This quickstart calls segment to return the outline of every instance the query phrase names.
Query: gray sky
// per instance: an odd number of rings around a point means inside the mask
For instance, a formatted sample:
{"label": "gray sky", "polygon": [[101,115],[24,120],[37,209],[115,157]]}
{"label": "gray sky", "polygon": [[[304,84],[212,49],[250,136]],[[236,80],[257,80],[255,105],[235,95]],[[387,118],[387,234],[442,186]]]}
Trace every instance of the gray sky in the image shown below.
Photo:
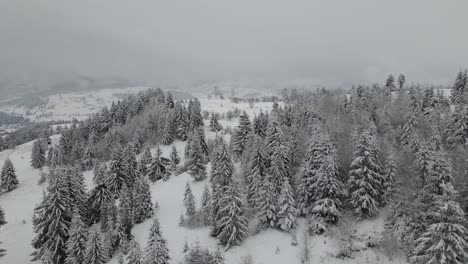
{"label": "gray sky", "polygon": [[458,69],[468,67],[468,0],[395,0],[389,1],[367,0],[318,1],[314,0],[291,0],[287,1],[267,0],[236,0],[232,1],[214,0],[167,1],[151,0],[97,0],[62,1],[0,0],[0,74],[8,77],[35,75],[51,77],[62,74],[109,75],[160,81],[207,79],[267,79],[271,80],[304,79],[319,80],[327,83],[383,81],[388,73],[406,73],[408,81],[443,83],[452,82]]}

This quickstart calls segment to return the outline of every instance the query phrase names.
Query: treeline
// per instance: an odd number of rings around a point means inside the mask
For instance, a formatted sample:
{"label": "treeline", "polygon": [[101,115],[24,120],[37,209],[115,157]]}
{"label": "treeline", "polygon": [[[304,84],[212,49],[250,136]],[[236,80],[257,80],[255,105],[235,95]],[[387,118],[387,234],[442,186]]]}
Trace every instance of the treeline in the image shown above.
{"label": "treeline", "polygon": [[7,113],[6,112],[0,111],[0,126],[3,125],[20,124],[24,124],[30,122],[28,119],[21,116]]}

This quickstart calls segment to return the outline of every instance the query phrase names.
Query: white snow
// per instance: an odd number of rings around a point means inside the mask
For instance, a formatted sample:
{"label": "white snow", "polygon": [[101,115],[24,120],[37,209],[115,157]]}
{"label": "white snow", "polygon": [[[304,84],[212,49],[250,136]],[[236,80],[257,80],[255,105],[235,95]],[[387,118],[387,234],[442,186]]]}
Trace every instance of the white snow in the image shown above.
{"label": "white snow", "polygon": [[[6,150],[0,153],[0,166],[8,156],[12,161],[15,167],[20,184],[18,188],[8,193],[0,194],[0,204],[5,211],[7,224],[0,229],[0,247],[7,250],[6,255],[0,259],[0,263],[13,264],[30,263],[30,253],[34,252],[30,242],[34,236],[32,225],[32,217],[34,206],[40,202],[46,183],[38,186],[39,170],[32,168],[29,164],[33,141],[17,147],[13,150]],[[209,228],[203,228],[191,230],[178,225],[180,215],[185,211],[183,205],[183,195],[186,183],[190,182],[194,194],[197,200],[197,208],[200,208],[200,200],[204,187],[209,181],[194,182],[186,172],[178,176],[172,175],[168,181],[161,181],[151,184],[152,198],[160,204],[157,216],[160,220],[163,236],[167,239],[172,263],[179,263],[183,257],[182,251],[185,240],[191,244],[197,241],[203,246],[214,250],[217,246],[217,240],[209,236]],[[298,246],[291,246],[292,238],[291,234],[269,229],[258,234],[251,234],[240,246],[232,248],[225,253],[226,264],[238,264],[243,256],[251,255],[257,264],[299,264],[303,247],[303,235],[305,228],[305,219],[299,219],[299,226],[296,231]],[[389,263],[393,264],[406,263],[403,259],[390,261],[381,251],[369,249],[356,253],[354,259],[339,259],[334,257],[338,251],[336,238],[321,236],[310,237],[309,245],[310,251],[310,263],[324,263],[328,264],[349,263],[353,264],[368,263]],[[228,100],[201,99],[202,110],[222,112],[238,107],[248,112],[252,121],[254,112],[271,110],[271,103],[256,103],[253,109],[249,108],[247,103],[234,104]],[[356,236],[357,242],[361,242],[366,237],[382,231],[384,223],[384,215],[375,219],[354,223],[353,228],[357,229]],[[144,248],[152,220],[148,220],[135,226],[132,232],[139,242]],[[88,190],[95,185],[92,181],[93,171],[86,171],[84,175]],[[175,145],[183,163],[185,142],[175,141]],[[171,150],[172,146],[161,146],[163,156],[168,157]],[[222,124],[236,127],[238,120],[234,119],[230,121],[222,120]],[[215,134],[207,130],[206,138],[213,138]],[[57,142],[60,136],[53,136],[53,142]],[[110,263],[117,263],[117,259],[113,258]]]}

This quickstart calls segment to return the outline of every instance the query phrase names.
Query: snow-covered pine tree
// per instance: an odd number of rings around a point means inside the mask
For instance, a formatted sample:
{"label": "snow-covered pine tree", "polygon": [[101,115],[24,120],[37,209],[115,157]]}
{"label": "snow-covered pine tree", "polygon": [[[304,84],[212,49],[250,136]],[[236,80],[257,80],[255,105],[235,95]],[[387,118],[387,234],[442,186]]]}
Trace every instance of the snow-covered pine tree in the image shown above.
{"label": "snow-covered pine tree", "polygon": [[460,70],[457,75],[454,85],[452,89],[451,98],[452,103],[456,105],[466,103],[465,99],[467,90],[467,71],[463,72]]}
{"label": "snow-covered pine tree", "polygon": [[130,243],[129,248],[129,252],[127,258],[126,264],[143,264],[142,257],[142,253],[140,245],[136,241],[134,238]]}
{"label": "snow-covered pine tree", "polygon": [[159,147],[158,146],[157,151],[157,152],[154,158],[153,159],[147,175],[149,179],[153,182],[160,180],[165,178],[167,173],[167,169],[161,157],[161,151]]}
{"label": "snow-covered pine tree", "polygon": [[445,156],[443,152],[436,152],[432,157],[430,163],[428,177],[423,189],[432,196],[439,195],[444,195],[446,191],[452,191],[444,187],[446,185],[453,181],[451,174],[451,168],[450,164]]}
{"label": "snow-covered pine tree", "polygon": [[142,164],[144,164],[147,168],[151,163],[153,158],[149,147],[146,147],[144,150],[140,160]]}
{"label": "snow-covered pine tree", "polygon": [[144,251],[143,263],[148,264],[168,264],[170,259],[169,252],[167,245],[167,241],[163,237],[161,232],[159,222],[155,216],[153,219],[152,227],[151,225],[148,241]]}
{"label": "snow-covered pine tree", "polygon": [[109,202],[113,200],[114,194],[107,188],[105,184],[100,184],[94,188],[89,192],[87,202],[87,206],[89,210],[89,223],[95,223],[99,221],[100,217],[101,207],[104,203]]}
{"label": "snow-covered pine tree", "polygon": [[273,182],[272,182],[276,190],[276,198],[278,197],[280,192],[281,192],[281,188],[285,179],[290,180],[290,156],[289,147],[286,141],[281,137],[277,138],[278,142],[274,145],[274,149],[272,151],[269,170],[269,174],[271,175]]}
{"label": "snow-covered pine tree", "polygon": [[415,160],[415,166],[418,186],[421,188],[425,186],[429,176],[431,162],[433,159],[433,152],[424,144],[419,144],[418,150],[415,154],[416,159]]}
{"label": "snow-covered pine tree", "polygon": [[134,193],[132,189],[124,185],[121,192],[119,199],[118,215],[119,215],[121,221],[119,222],[120,226],[117,227],[123,231],[127,240],[131,240],[132,237],[131,230],[134,224],[134,216],[135,204],[133,195]]}
{"label": "snow-covered pine tree", "polygon": [[80,214],[84,222],[88,222],[87,218],[89,215],[89,209],[86,204],[88,196],[87,195],[83,175],[76,167],[65,167],[65,170],[56,169],[57,173],[62,174],[58,176],[67,177],[68,193],[70,202],[69,215],[73,215],[73,208],[76,207]]}
{"label": "snow-covered pine tree", "polygon": [[393,200],[396,190],[396,176],[397,170],[396,165],[394,161],[393,155],[390,155],[387,159],[387,160],[384,172],[383,184],[383,188],[384,196],[383,198],[384,204],[388,204]]}
{"label": "snow-covered pine tree", "polygon": [[92,146],[87,145],[83,153],[82,160],[83,168],[87,170],[92,168],[94,164],[95,160],[95,155],[94,150]]}
{"label": "snow-covered pine tree", "polygon": [[165,120],[164,125],[162,136],[162,143],[165,145],[169,145],[173,143],[174,139],[174,125],[172,117],[169,114],[169,117]]}
{"label": "snow-covered pine tree", "polygon": [[448,144],[454,149],[461,147],[468,148],[468,106],[460,106],[454,109],[456,110],[453,112],[446,130]]}
{"label": "snow-covered pine tree", "polygon": [[415,142],[415,138],[417,137],[416,130],[418,126],[418,120],[414,110],[410,110],[410,112],[406,118],[406,120],[403,126],[402,131],[400,137],[400,145],[406,149],[409,150],[413,150]]}
{"label": "snow-covered pine tree", "polygon": [[35,168],[41,168],[45,165],[46,161],[46,157],[45,154],[46,154],[43,148],[43,144],[42,144],[41,140],[38,139],[34,141],[32,150],[31,159],[31,165]]}
{"label": "snow-covered pine tree", "polygon": [[293,196],[293,191],[288,179],[284,179],[282,187],[279,197],[278,202],[278,206],[277,223],[278,227],[284,231],[288,231],[295,228],[296,226],[297,209],[295,200]]}
{"label": "snow-covered pine tree", "polygon": [[194,132],[195,134],[198,138],[200,150],[201,150],[204,156],[204,161],[207,162],[209,157],[208,147],[205,138],[205,133],[203,127],[198,127]]}
{"label": "snow-covered pine tree", "polygon": [[179,102],[177,102],[175,106],[175,122],[177,127],[176,130],[176,137],[181,140],[183,141],[187,140],[188,134],[187,136],[187,132],[189,128],[188,114],[186,109],[184,105],[183,105]]}
{"label": "snow-covered pine tree", "polygon": [[374,216],[377,212],[379,202],[382,192],[382,178],[380,164],[375,155],[376,152],[371,135],[367,132],[363,132],[359,137],[354,154],[354,158],[351,164],[348,183],[350,187],[351,203],[356,214],[363,218]]}
{"label": "snow-covered pine tree", "polygon": [[150,187],[145,177],[139,177],[135,183],[134,192],[133,197],[134,195],[134,219],[135,223],[142,223],[143,221],[152,217],[154,213],[153,206],[151,199],[151,194]]}
{"label": "snow-covered pine tree", "polygon": [[248,186],[247,187],[247,200],[250,206],[256,209],[258,209],[259,202],[261,198],[260,192],[263,180],[264,180],[267,171],[266,167],[267,161],[263,152],[260,144],[256,144],[250,156],[247,179]]}
{"label": "snow-covered pine tree", "polygon": [[177,166],[180,162],[180,159],[178,155],[177,150],[175,146],[173,146],[171,150],[170,156],[171,164],[171,170],[174,171],[176,170]]}
{"label": "snow-covered pine tree", "polygon": [[248,236],[248,220],[245,214],[245,199],[237,183],[233,182],[223,189],[223,196],[220,201],[220,208],[219,213],[221,216],[220,221],[216,223],[219,229],[219,233],[217,237],[227,250],[233,246],[238,245]]}
{"label": "snow-covered pine tree", "polygon": [[201,112],[201,106],[199,100],[196,98],[192,100],[190,100],[189,105],[188,111],[190,124],[189,126],[191,132],[203,125],[203,118]]}
{"label": "snow-covered pine tree", "polygon": [[13,164],[9,158],[7,158],[4,163],[1,173],[0,180],[0,190],[4,189],[2,190],[10,191],[14,189],[18,186],[19,182],[16,176],[15,170],[13,166]]}
{"label": "snow-covered pine tree", "polygon": [[451,184],[449,183],[441,186],[444,190],[442,195],[437,197],[435,204],[437,208],[436,212],[432,216],[434,221],[419,238],[415,241],[415,245],[410,255],[410,264],[443,263],[447,263],[460,264],[468,262],[468,231],[466,228],[467,222],[464,216],[464,212],[460,207],[459,203],[455,201],[456,192]]}
{"label": "snow-covered pine tree", "polygon": [[221,218],[220,209],[220,205],[221,199],[224,194],[223,192],[224,188],[230,185],[233,181],[234,170],[234,165],[230,156],[228,150],[226,143],[221,139],[223,138],[218,138],[217,143],[213,157],[211,173],[212,195],[212,206],[210,214],[212,218],[211,223],[212,224],[211,235],[216,237],[220,231],[218,224]]}
{"label": "snow-covered pine tree", "polygon": [[211,209],[211,195],[207,184],[205,186],[201,199],[201,211],[203,215],[203,220],[205,225],[210,225],[211,221],[210,211]]}
{"label": "snow-covered pine tree", "polygon": [[94,175],[93,180],[97,185],[104,184],[106,183],[106,179],[108,175],[108,169],[106,163],[96,164],[94,171]]}
{"label": "snow-covered pine tree", "polygon": [[108,260],[107,253],[103,244],[101,236],[99,231],[97,227],[93,227],[90,232],[87,241],[85,255],[85,259],[83,263],[90,264],[103,264],[107,262]]}
{"label": "snow-covered pine tree", "polygon": [[338,177],[338,171],[335,159],[334,152],[332,152],[325,156],[320,166],[315,173],[315,179],[310,190],[313,196],[312,213],[326,224],[336,224],[341,214],[342,204],[346,194],[345,192],[345,188]]}
{"label": "snow-covered pine tree", "polygon": [[66,243],[68,239],[68,232],[71,218],[70,211],[69,197],[66,177],[51,177],[47,191],[42,201],[34,210],[33,221],[35,236],[32,242],[33,246],[36,250],[34,254],[34,260],[39,260],[46,251],[50,251],[50,255],[54,262],[55,263],[64,263],[66,256]]}
{"label": "snow-covered pine tree", "polygon": [[187,182],[183,201],[186,208],[186,213],[187,217],[191,217],[191,216],[195,215],[196,211],[195,198],[190,187],[190,184]]}
{"label": "snow-covered pine tree", "polygon": [[265,143],[267,154],[270,155],[272,154],[277,145],[280,141],[279,139],[282,135],[281,131],[279,130],[278,125],[275,121],[271,120],[268,124],[266,134],[266,143]]}
{"label": "snow-covered pine tree", "polygon": [[79,264],[84,263],[84,260],[86,248],[86,243],[88,235],[87,231],[87,227],[83,221],[82,221],[80,213],[77,207],[74,212],[69,231],[69,238],[66,244],[66,252],[67,258],[66,256],[65,264]]}
{"label": "snow-covered pine tree", "polygon": [[267,174],[262,181],[262,185],[260,189],[260,198],[258,204],[258,208],[257,215],[259,223],[260,228],[275,227],[277,218],[277,200],[276,189],[273,183],[272,175]]}
{"label": "snow-covered pine tree", "polygon": [[0,227],[1,227],[6,224],[7,224],[6,220],[5,219],[5,213],[1,206],[0,207]]}
{"label": "snow-covered pine tree", "polygon": [[210,131],[215,132],[220,132],[218,131],[222,130],[222,126],[219,123],[219,114],[214,112],[211,113],[210,123],[209,128],[210,126]]}
{"label": "snow-covered pine tree", "polygon": [[245,111],[244,111],[242,115],[241,116],[240,114],[238,127],[236,129],[233,136],[233,152],[237,159],[240,159],[246,147],[246,143],[249,136],[252,130],[252,126],[248,116]]}
{"label": "snow-covered pine tree", "polygon": [[201,150],[200,143],[199,139],[196,137],[191,140],[190,150],[189,148],[189,154],[187,158],[186,165],[189,174],[193,177],[195,181],[201,181],[205,179],[206,177],[206,167],[204,163],[205,158]]}
{"label": "snow-covered pine tree", "polygon": [[106,185],[109,189],[115,195],[119,195],[122,187],[126,181],[127,177],[126,173],[128,170],[126,166],[125,157],[124,151],[120,147],[113,150],[112,157],[109,168],[110,172],[108,176],[106,181]]}
{"label": "snow-covered pine tree", "polygon": [[253,122],[253,132],[257,135],[263,138],[265,138],[267,133],[268,121],[268,115],[264,114],[261,110],[259,114],[259,115],[254,117]]}

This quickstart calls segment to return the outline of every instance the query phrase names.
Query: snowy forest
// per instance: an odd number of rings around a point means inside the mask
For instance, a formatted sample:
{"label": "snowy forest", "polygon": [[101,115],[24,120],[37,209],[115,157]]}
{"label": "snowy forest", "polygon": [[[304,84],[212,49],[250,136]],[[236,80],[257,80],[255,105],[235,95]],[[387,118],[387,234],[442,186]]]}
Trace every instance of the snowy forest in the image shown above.
{"label": "snowy forest", "polygon": [[457,264],[468,263],[468,78],[466,70],[460,70],[449,88],[409,84],[403,75],[389,75],[383,84],[353,86],[346,89],[327,89],[303,90],[286,88],[276,97],[243,99],[217,93],[206,98],[174,99],[170,92],[159,89],[150,89],[132,94],[101,109],[85,119],[57,128],[45,123],[31,124],[2,136],[0,192],[0,263],[87,264],[121,263],[126,264],[160,264],[349,263],[406,263],[415,264],[438,263]]}

